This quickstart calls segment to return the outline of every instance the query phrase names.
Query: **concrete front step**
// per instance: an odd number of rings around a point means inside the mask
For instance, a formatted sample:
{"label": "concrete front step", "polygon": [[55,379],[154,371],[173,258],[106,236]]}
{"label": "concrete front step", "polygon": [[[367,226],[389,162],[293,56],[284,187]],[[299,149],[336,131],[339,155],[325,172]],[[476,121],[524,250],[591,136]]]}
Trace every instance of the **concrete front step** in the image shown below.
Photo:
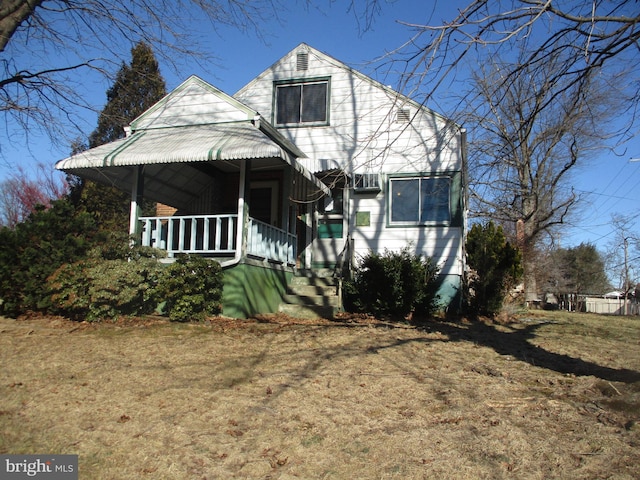
{"label": "concrete front step", "polygon": [[285,313],[295,318],[333,318],[340,309],[340,305],[338,293],[337,280],[332,277],[333,272],[327,269],[320,271],[300,271],[293,279],[283,300],[279,307],[279,312]]}
{"label": "concrete front step", "polygon": [[331,296],[337,294],[337,286],[333,285],[329,286],[319,285],[298,285],[293,283],[288,287],[288,292],[294,295],[307,296]]}
{"label": "concrete front step", "polygon": [[287,314],[291,317],[305,319],[315,319],[319,318],[328,319],[333,319],[339,310],[337,307],[310,305],[300,305],[281,303],[279,307],[279,312]]}
{"label": "concrete front step", "polygon": [[339,297],[335,293],[331,295],[313,295],[309,296],[292,294],[288,293],[283,298],[283,303],[297,305],[320,306],[324,306],[339,307]]}

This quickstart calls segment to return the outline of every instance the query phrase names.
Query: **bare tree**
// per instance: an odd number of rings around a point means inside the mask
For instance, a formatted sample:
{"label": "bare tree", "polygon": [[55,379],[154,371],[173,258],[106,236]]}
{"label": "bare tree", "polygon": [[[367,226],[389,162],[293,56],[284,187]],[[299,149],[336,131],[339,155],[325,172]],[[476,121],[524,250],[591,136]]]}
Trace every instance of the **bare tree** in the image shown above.
{"label": "bare tree", "polygon": [[69,140],[62,135],[69,126],[77,126],[79,109],[92,107],[78,93],[87,73],[93,71],[103,75],[112,75],[126,59],[132,46],[141,41],[153,46],[155,53],[171,66],[185,57],[202,61],[211,60],[205,56],[193,24],[202,18],[209,19],[212,33],[221,24],[259,33],[262,19],[276,14],[277,10],[273,0],[3,0],[0,6],[0,111],[3,115],[4,128],[8,135],[19,133],[25,134],[36,128],[45,129],[53,139]]}
{"label": "bare tree", "polygon": [[472,212],[477,216],[492,218],[501,224],[515,226],[517,243],[523,252],[525,290],[528,301],[536,299],[535,251],[543,236],[565,222],[580,198],[569,186],[570,174],[586,160],[593,149],[602,148],[610,133],[606,127],[616,109],[615,85],[601,78],[596,69],[577,77],[563,74],[573,63],[558,49],[548,56],[545,63],[526,63],[526,58],[515,58],[515,63],[495,61],[473,73],[470,92],[466,97],[466,115],[461,117],[470,130],[469,155]]}
{"label": "bare tree", "polygon": [[[574,69],[558,72],[559,76],[569,75],[574,77],[589,74],[592,70],[619,63],[637,71],[640,66],[638,53],[640,36],[640,13],[636,0],[620,0],[613,2],[609,0],[496,0],[489,2],[485,0],[471,0],[464,8],[459,9],[456,17],[448,21],[438,18],[435,24],[403,22],[413,33],[409,40],[386,56],[394,71],[402,71],[405,91],[429,97],[439,86],[465,71],[463,61],[470,57],[488,59],[495,55],[511,51],[515,42],[527,40],[529,53],[522,63],[531,66],[546,63],[549,55],[554,54],[573,59]],[[380,0],[366,0],[367,12],[375,11]],[[516,73],[520,66],[514,65],[511,71],[504,71],[505,76]],[[640,87],[637,81],[631,87],[637,92]],[[434,3],[431,19],[438,7]]]}
{"label": "bare tree", "polygon": [[615,230],[615,234],[608,246],[608,259],[609,273],[612,280],[616,281],[620,289],[624,292],[625,298],[635,289],[636,285],[640,280],[640,233],[635,225],[637,219],[635,215],[614,215],[611,222],[612,225]]}

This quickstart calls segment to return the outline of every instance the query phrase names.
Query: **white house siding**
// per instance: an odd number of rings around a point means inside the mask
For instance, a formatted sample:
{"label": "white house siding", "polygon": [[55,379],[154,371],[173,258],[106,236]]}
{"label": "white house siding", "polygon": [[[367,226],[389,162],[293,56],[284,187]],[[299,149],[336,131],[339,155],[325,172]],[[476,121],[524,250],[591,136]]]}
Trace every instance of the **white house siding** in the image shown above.
{"label": "white house siding", "polygon": [[[348,68],[332,58],[311,49],[308,71],[295,70],[297,49],[296,48],[234,95],[239,100],[259,112],[274,124],[273,111],[273,81],[330,77],[330,126],[279,128],[281,132],[311,158],[302,160],[305,166],[312,171],[321,171],[339,166],[350,172],[364,168],[365,164],[391,171],[399,169],[421,171],[441,170],[461,169],[459,157],[450,154],[457,151],[457,145],[448,146],[444,135],[451,135],[444,119],[431,111],[425,110],[417,117],[413,118],[418,106],[376,82]],[[401,107],[408,108],[413,119],[411,125],[395,123],[396,110]]]}
{"label": "white house siding", "polygon": [[190,77],[167,96],[152,107],[131,123],[133,130],[182,126],[205,125],[223,122],[244,121],[251,120],[254,114],[245,106],[240,104],[233,98],[196,77]]}
{"label": "white house siding", "polygon": [[[259,112],[273,123],[274,81],[330,78],[329,126],[279,128],[280,132],[298,146],[309,158],[300,160],[308,169],[315,172],[339,168],[349,173],[380,173],[382,191],[376,195],[351,193],[351,201],[345,213],[358,258],[369,251],[398,250],[411,242],[417,252],[435,258],[448,282],[458,285],[463,271],[463,226],[388,227],[387,223],[385,194],[388,175],[401,173],[444,174],[463,171],[460,128],[437,114],[413,102],[371,79],[350,69],[340,62],[302,44],[273,65],[234,95],[237,99]],[[308,70],[296,71],[296,55],[304,49],[309,53]],[[397,108],[407,108],[412,123],[396,123]],[[369,226],[356,226],[356,212],[369,212]]]}

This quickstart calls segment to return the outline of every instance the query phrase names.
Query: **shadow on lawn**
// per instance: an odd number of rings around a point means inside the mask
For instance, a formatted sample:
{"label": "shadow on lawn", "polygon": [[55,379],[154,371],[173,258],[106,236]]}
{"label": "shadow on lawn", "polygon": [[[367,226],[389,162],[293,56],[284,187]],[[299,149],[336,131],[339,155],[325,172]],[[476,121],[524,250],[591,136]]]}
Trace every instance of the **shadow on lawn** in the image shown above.
{"label": "shadow on lawn", "polygon": [[426,331],[437,331],[448,336],[451,341],[469,341],[492,348],[499,355],[508,355],[535,366],[544,368],[565,374],[572,374],[578,376],[594,376],[603,380],[627,383],[640,382],[640,372],[628,369],[615,369],[564,354],[554,353],[529,342],[536,337],[536,330],[546,323],[540,323],[528,324],[521,328],[504,331],[499,330],[496,326],[478,320],[466,323],[456,323],[436,321],[422,324],[421,327]]}

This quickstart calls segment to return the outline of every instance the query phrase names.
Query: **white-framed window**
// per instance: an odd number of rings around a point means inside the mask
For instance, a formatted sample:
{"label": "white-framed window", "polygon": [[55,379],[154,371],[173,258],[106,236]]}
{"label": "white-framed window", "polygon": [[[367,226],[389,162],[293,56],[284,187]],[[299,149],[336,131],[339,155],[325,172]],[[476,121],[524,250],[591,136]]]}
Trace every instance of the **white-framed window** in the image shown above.
{"label": "white-framed window", "polygon": [[411,176],[409,177],[390,177],[389,182],[389,194],[388,198],[389,226],[410,226],[440,224],[449,224],[451,220],[451,178],[447,176]]}
{"label": "white-framed window", "polygon": [[302,126],[327,125],[329,121],[329,78],[310,80],[286,82],[280,82],[275,84],[275,122],[277,126],[285,126],[298,125]]}

